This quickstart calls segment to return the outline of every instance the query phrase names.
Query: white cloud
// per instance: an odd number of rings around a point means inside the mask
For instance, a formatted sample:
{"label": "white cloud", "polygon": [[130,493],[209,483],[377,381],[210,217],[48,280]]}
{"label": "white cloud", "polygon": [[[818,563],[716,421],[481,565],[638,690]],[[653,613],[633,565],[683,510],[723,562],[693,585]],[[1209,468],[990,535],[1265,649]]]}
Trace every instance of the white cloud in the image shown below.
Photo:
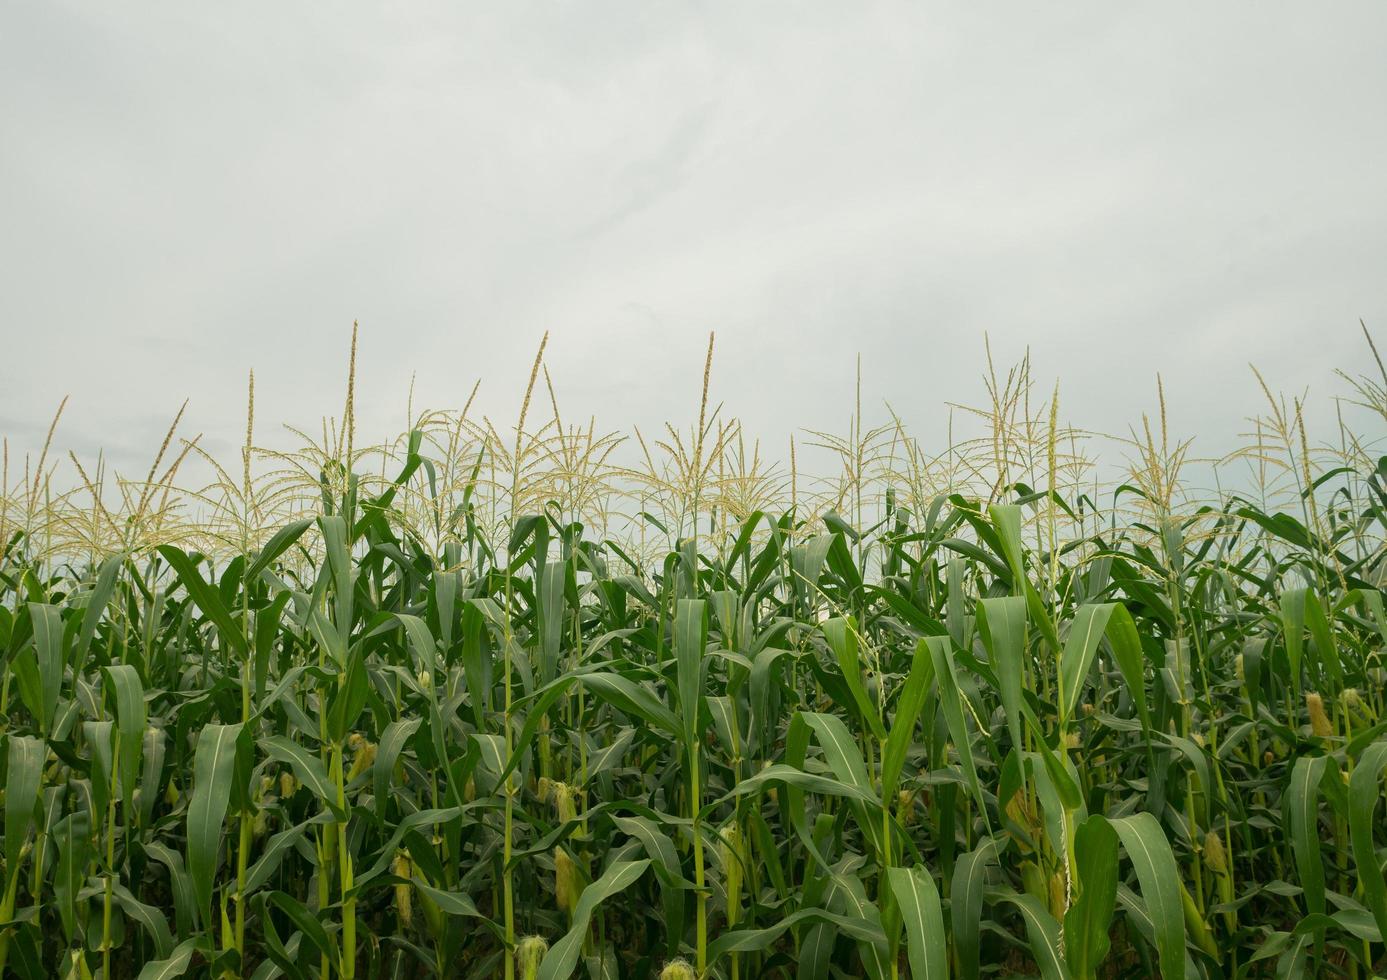
{"label": "white cloud", "polygon": [[1078,423],[1121,431],[1154,403],[1154,373],[1164,374],[1175,426],[1220,448],[1258,404],[1246,361],[1257,361],[1274,385],[1329,395],[1333,368],[1362,363],[1356,321],[1387,322],[1387,196],[1378,172],[1387,153],[1387,64],[1380,52],[1387,7],[1348,1],[1334,6],[1169,4],[1156,8],[866,4],[510,4],[469,11],[443,4],[328,8],[20,5],[0,24],[0,185],[3,189],[0,414],[15,442],[33,442],[63,392],[73,392],[64,445],[107,446],[120,466],[139,467],[184,396],[192,396],[188,428],[232,446],[239,437],[246,370],[257,369],[262,433],[272,418],[303,423],[339,410],[350,320],[363,326],[362,416],[370,427],[398,426],[412,370],[423,401],[459,403],[481,375],[485,411],[511,413],[541,331],[553,330],[550,366],[574,416],[595,412],[612,428],[689,415],[708,329],[719,331],[716,394],[776,442],[796,426],[842,426],[852,408],[852,355],[861,350],[870,388],[926,433],[943,434],[943,402],[977,398],[984,329],[1002,358],[1033,349],[1040,374],[1063,377],[1065,405]]}

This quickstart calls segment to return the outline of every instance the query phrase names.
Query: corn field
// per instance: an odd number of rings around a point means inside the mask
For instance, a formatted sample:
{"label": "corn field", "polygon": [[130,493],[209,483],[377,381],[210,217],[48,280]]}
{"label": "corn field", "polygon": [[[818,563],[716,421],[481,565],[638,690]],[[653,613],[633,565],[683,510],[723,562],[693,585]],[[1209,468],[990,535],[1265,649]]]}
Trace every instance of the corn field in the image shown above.
{"label": "corn field", "polygon": [[[240,465],[223,468],[173,429],[144,480],[123,480],[71,455],[72,486],[60,492],[49,448],[17,478],[6,453],[0,595],[3,852],[0,965],[16,977],[482,978],[813,978],[1379,977],[1387,973],[1387,819],[1384,815],[1387,466],[1363,439],[1311,445],[1301,404],[1268,394],[1249,446],[1222,465],[1249,475],[1239,488],[1199,494],[1181,481],[1189,452],[1159,416],[1132,428],[1125,475],[1106,483],[1086,453],[1090,435],[1060,423],[1057,393],[1033,405],[1029,364],[988,379],[982,434],[932,456],[895,420],[867,429],[859,401],[848,436],[809,436],[842,470],[816,483],[767,459],[710,401],[708,365],[693,425],[627,441],[563,419],[540,353],[514,427],[460,413],[420,412],[400,440],[356,446],[352,368],[343,414],[293,454],[256,448],[251,408]],[[1350,400],[1387,425],[1387,373],[1347,379]],[[207,488],[181,489],[179,466],[204,457],[217,474]]]}

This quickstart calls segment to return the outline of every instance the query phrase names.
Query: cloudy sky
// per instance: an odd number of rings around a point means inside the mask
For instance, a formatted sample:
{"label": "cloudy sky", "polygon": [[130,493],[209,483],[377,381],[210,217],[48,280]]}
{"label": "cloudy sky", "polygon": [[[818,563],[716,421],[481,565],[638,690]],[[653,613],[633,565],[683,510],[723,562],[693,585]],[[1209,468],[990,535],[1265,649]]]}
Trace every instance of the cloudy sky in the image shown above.
{"label": "cloudy sky", "polygon": [[361,321],[360,418],[373,435],[402,428],[409,380],[417,372],[416,404],[457,407],[480,376],[479,410],[512,419],[541,333],[566,412],[618,428],[692,417],[708,330],[718,332],[713,395],[776,444],[797,427],[844,429],[852,408],[854,355],[861,354],[869,410],[880,419],[885,398],[923,435],[943,438],[946,402],[980,402],[984,331],[1001,362],[1031,350],[1040,379],[1062,378],[1065,411],[1076,423],[1119,432],[1153,405],[1156,372],[1165,376],[1173,425],[1211,451],[1237,433],[1259,399],[1248,361],[1293,395],[1307,388],[1323,421],[1339,368],[1364,365],[1359,317],[1387,337],[1387,6],[1379,2],[1113,4],[565,2],[489,4],[109,4],[11,1],[0,18],[0,426],[14,452],[36,448],[61,395],[73,395],[57,443],[141,471],[182,399],[192,398],[185,430],[229,457],[242,432],[246,371],[256,369],[260,432],[340,412],[351,321]]}

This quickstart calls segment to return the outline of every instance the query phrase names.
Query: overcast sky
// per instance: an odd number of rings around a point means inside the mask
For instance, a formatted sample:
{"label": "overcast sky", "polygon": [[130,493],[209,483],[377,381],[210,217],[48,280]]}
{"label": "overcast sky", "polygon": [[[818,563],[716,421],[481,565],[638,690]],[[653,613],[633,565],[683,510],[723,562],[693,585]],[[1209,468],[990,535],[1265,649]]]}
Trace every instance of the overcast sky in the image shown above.
{"label": "overcast sky", "polygon": [[1246,363],[1255,360],[1273,386],[1310,397],[1325,420],[1337,368],[1364,364],[1359,317],[1387,337],[1387,4],[1373,2],[1089,4],[893,3],[109,4],[4,0],[0,23],[0,428],[15,451],[35,448],[61,395],[73,395],[57,443],[142,472],[183,397],[192,397],[185,431],[230,458],[243,430],[246,371],[256,369],[259,432],[340,412],[351,322],[361,320],[360,415],[369,435],[402,428],[410,373],[417,372],[416,404],[458,407],[481,376],[480,410],[513,420],[536,344],[551,330],[549,361],[566,412],[617,428],[692,418],[708,330],[718,331],[713,395],[775,443],[796,427],[844,429],[853,405],[853,356],[861,352],[869,408],[879,419],[885,398],[922,434],[943,438],[946,401],[980,402],[984,330],[1001,362],[1031,347],[1040,379],[1062,378],[1064,413],[1077,423],[1121,432],[1154,404],[1154,374],[1165,375],[1173,425],[1212,451],[1238,432],[1260,398]]}

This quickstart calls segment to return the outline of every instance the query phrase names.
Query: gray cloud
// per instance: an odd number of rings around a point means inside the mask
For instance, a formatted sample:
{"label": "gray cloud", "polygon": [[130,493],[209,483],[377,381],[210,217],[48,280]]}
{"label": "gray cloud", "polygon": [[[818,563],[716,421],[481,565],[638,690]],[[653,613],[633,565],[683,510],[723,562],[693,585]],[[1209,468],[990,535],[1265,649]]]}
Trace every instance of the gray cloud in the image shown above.
{"label": "gray cloud", "polygon": [[186,430],[226,447],[240,438],[246,371],[257,370],[260,427],[340,412],[350,321],[362,321],[362,421],[379,433],[402,425],[409,376],[418,371],[416,403],[459,405],[480,375],[483,411],[512,416],[540,333],[552,330],[549,363],[568,413],[623,427],[693,414],[707,330],[719,332],[714,395],[777,444],[795,427],[843,428],[852,409],[853,356],[860,351],[873,407],[885,398],[924,435],[943,439],[946,401],[978,401],[984,330],[1003,361],[1031,348],[1040,377],[1061,376],[1066,411],[1077,423],[1120,431],[1154,405],[1154,374],[1164,374],[1175,428],[1221,449],[1259,403],[1247,361],[1292,393],[1309,387],[1325,426],[1334,369],[1363,363],[1357,320],[1387,322],[1387,195],[1380,174],[1387,151],[1387,60],[1380,55],[1387,11],[1380,3],[1161,5],[519,3],[469,9],[450,4],[207,7],[11,4],[0,30],[0,185],[3,189],[0,411],[12,441],[30,446],[68,390],[63,447],[107,447],[118,467],[144,467],[183,397],[192,397]]}

